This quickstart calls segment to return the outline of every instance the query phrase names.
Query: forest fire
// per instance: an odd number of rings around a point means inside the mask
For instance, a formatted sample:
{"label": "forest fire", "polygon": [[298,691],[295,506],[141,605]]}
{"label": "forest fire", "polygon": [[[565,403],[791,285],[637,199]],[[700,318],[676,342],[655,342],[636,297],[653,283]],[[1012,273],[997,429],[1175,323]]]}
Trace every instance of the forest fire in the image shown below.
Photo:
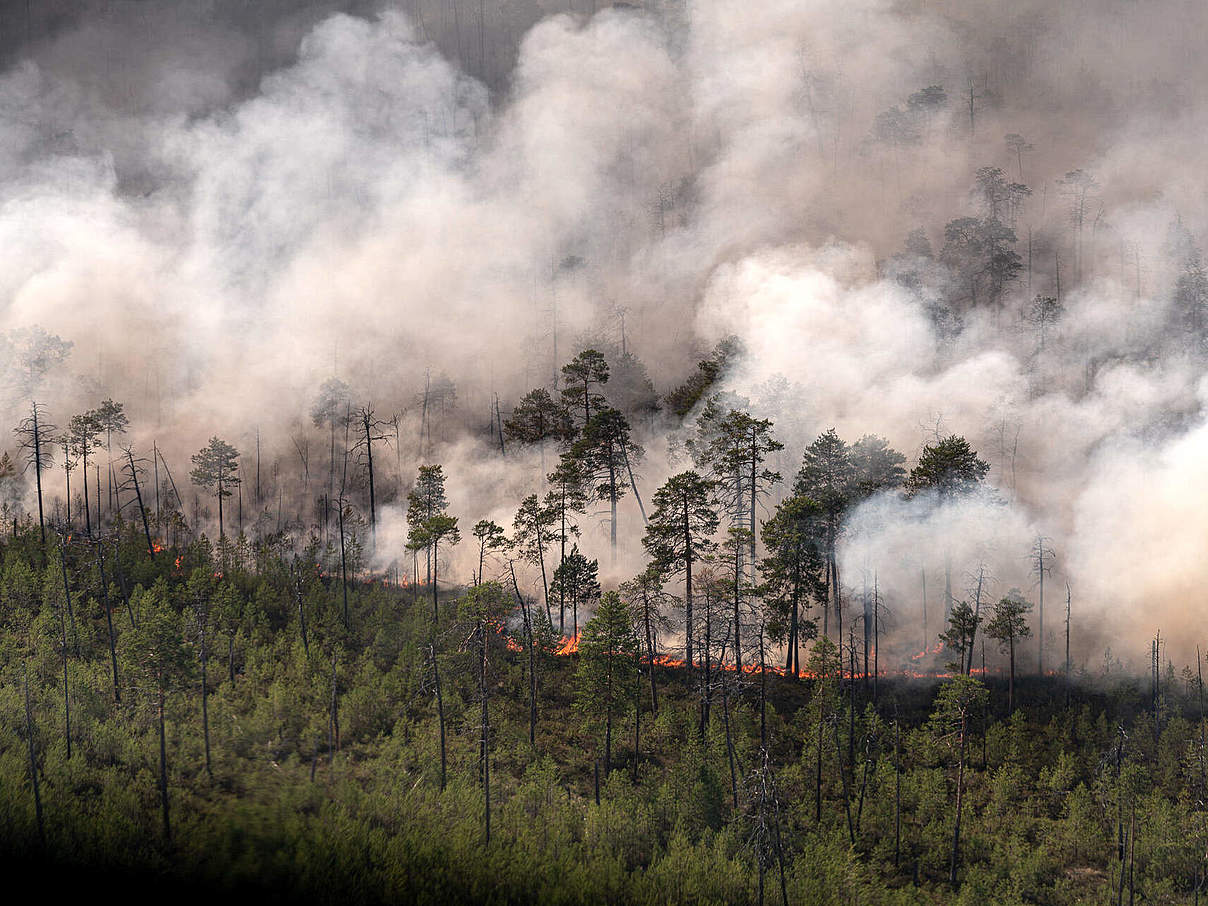
{"label": "forest fire", "polygon": [[[883,669],[876,671],[875,675],[884,678],[897,677],[910,679],[931,680],[951,679],[955,675],[952,671],[942,670],[931,671],[903,668],[898,670]],[[563,636],[554,652],[556,656],[578,655],[582,632],[572,636]],[[800,679],[819,679],[817,673],[803,669],[795,672],[766,663],[762,670],[768,674],[787,677],[794,676]],[[665,654],[656,654],[652,660],[656,666],[680,670],[688,665],[684,659]],[[733,662],[728,660],[723,662],[711,661],[708,666],[711,671],[739,672],[740,668]],[[862,671],[841,671],[838,678],[842,680],[863,680],[874,675],[871,671],[867,674]],[[741,665],[741,673],[751,676],[758,676],[761,672],[759,664],[748,662]],[[945,648],[941,643],[928,650],[911,656],[911,660],[917,660],[927,654],[937,654]],[[510,636],[506,644],[507,649],[514,652],[523,651],[523,646]],[[983,668],[972,668],[971,675],[984,676],[989,672]],[[693,667],[703,669],[704,661],[698,661]],[[643,656],[643,661],[648,663],[649,659]]]}
{"label": "forest fire", "polygon": [[158,538],[152,542],[150,550],[153,553],[160,553],[167,549]]}
{"label": "forest fire", "polygon": [[944,647],[942,642],[938,642],[931,647],[920,651],[915,654],[911,655],[911,660],[919,660],[929,655],[935,655],[940,653]]}
{"label": "forest fire", "polygon": [[563,637],[558,647],[554,653],[558,656],[566,656],[578,653],[582,633],[580,632],[570,637]]}

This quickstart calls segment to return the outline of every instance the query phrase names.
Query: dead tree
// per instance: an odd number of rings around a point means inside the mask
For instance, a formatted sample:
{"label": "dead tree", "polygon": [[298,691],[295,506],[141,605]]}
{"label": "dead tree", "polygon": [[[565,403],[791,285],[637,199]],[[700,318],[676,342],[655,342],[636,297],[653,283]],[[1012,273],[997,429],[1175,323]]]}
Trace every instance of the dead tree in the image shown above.
{"label": "dead tree", "polygon": [[357,425],[358,437],[353,449],[357,451],[360,458],[362,455],[366,466],[368,482],[371,535],[376,539],[376,510],[373,453],[373,443],[380,441],[389,442],[390,435],[385,430],[391,423],[377,418],[371,405],[367,404],[355,410],[354,418]]}
{"label": "dead tree", "polygon": [[115,637],[108,591],[108,582],[105,575],[104,567],[103,542],[98,541],[96,547],[96,555],[102,605],[105,613],[111,662],[115,702],[120,704],[121,700],[118,666],[118,662],[116,656]]}
{"label": "dead tree", "polygon": [[1030,556],[1033,572],[1037,575],[1038,589],[1038,671],[1039,675],[1044,675],[1044,580],[1046,575],[1051,573],[1051,561],[1055,556],[1052,550],[1047,546],[1048,538],[1044,536],[1038,536],[1034,541]]}
{"label": "dead tree", "polygon": [[128,481],[135,495],[135,500],[144,530],[148,553],[153,562],[155,558],[155,546],[149,527],[147,509],[144,505],[138,476],[139,472],[139,464],[146,460],[135,460],[131,447],[125,447],[123,451],[126,455],[127,463]]}
{"label": "dead tree", "polygon": [[49,437],[57,427],[46,422],[39,404],[31,402],[30,416],[23,420],[14,432],[18,436],[20,448],[25,452],[27,469],[32,466],[35,472],[41,545],[43,549],[42,558],[45,563],[46,529],[44,515],[42,477],[43,470],[53,466],[52,446]]}

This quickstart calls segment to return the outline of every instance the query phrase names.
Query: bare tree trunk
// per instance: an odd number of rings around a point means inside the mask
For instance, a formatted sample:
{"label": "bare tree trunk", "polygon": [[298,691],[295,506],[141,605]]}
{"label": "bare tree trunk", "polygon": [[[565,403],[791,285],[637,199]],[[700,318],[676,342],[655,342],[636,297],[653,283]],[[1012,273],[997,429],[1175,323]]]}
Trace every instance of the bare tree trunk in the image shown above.
{"label": "bare tree trunk", "polygon": [[44,847],[46,841],[36,757],[34,729],[28,679],[28,671],[26,667],[23,671],[26,725],[30,774],[35,807],[36,819],[40,841]]}
{"label": "bare tree trunk", "polygon": [[[60,543],[61,565],[61,571],[65,593],[65,608],[67,620],[70,624],[72,644],[78,656],[78,639],[74,622],[74,616],[68,579],[66,563],[66,546],[62,538]],[[68,639],[65,623],[64,628],[64,647],[66,651]]]}
{"label": "bare tree trunk", "polygon": [[875,707],[878,700],[879,660],[879,585],[877,576],[874,572],[873,615],[873,703]]}
{"label": "bare tree trunk", "polygon": [[485,621],[479,620],[479,631],[481,642],[480,687],[481,699],[481,732],[483,764],[484,815],[485,844],[490,845],[491,827],[489,741],[489,722],[487,668],[487,646]]}
{"label": "bare tree trunk", "polygon": [[711,646],[712,604],[710,591],[706,586],[705,597],[705,609],[704,628],[705,632],[703,665],[704,669],[701,690],[700,733],[702,740],[706,739],[706,733],[710,718],[711,694]]}
{"label": "bare tree trunk", "polygon": [[155,484],[156,517],[157,529],[162,535],[162,523],[160,493],[160,485],[158,473],[159,458],[157,444],[153,442],[153,476]]}
{"label": "bare tree trunk", "polygon": [[441,773],[440,790],[443,794],[446,786],[447,772],[446,737],[443,703],[438,663],[435,651],[435,631],[433,631],[433,640],[430,644],[429,648],[437,700],[441,759]]}
{"label": "bare tree trunk", "polygon": [[439,618],[438,603],[438,585],[437,564],[438,544],[434,542],[431,546],[432,552],[431,588],[433,611],[433,626],[437,623]]}
{"label": "bare tree trunk", "polygon": [[650,600],[645,600],[643,619],[644,624],[649,665],[649,677],[652,707],[652,714],[658,715],[658,698],[655,677],[655,654],[653,640],[653,634],[650,616]]}
{"label": "bare tree trunk", "polygon": [[622,450],[624,457],[630,483],[643,520],[643,525],[648,524],[648,520],[641,497],[636,485],[627,449],[622,445]]}
{"label": "bare tree trunk", "polygon": [[1070,704],[1071,684],[1070,630],[1071,624],[1072,591],[1067,581],[1067,605],[1066,609],[1065,634],[1065,706],[1068,708]]}
{"label": "bare tree trunk", "polygon": [[543,585],[543,599],[547,613],[547,618],[552,626],[552,614],[548,592],[548,583],[546,570],[544,560],[544,545],[540,527],[537,527],[538,553],[539,563]]}
{"label": "bare tree trunk", "polygon": [[92,525],[91,520],[88,485],[87,451],[81,453],[82,461],[82,467],[84,488],[83,489],[83,499],[86,522],[86,531],[88,536],[92,537]]}
{"label": "bare tree trunk", "polygon": [[956,809],[951,857],[950,874],[949,880],[952,885],[956,885],[959,860],[960,834],[963,804],[963,781],[967,735],[967,720],[963,715],[961,719],[957,785],[956,796]]}
{"label": "bare tree trunk", "polygon": [[299,617],[301,640],[303,644],[305,656],[309,661],[309,649],[307,631],[303,602],[303,597],[300,586],[295,588],[295,594]]}
{"label": "bare tree trunk", "polygon": [[815,823],[820,823],[821,815],[823,756],[823,740],[825,721],[825,675],[817,678],[818,686],[817,694],[819,699],[818,720],[818,730],[816,754],[815,800]]}
{"label": "bare tree trunk", "polygon": [[837,720],[833,724],[833,733],[838,772],[840,776],[843,794],[849,841],[851,845],[855,847],[855,831],[851,811],[850,794],[846,770],[843,761],[838,724]]}
{"label": "bare tree trunk", "polygon": [[365,433],[369,494],[371,532],[372,538],[376,540],[376,512],[374,478],[372,451],[372,433],[369,413],[366,409],[365,420]]}
{"label": "bare tree trunk", "polygon": [[615,565],[617,544],[617,506],[618,496],[616,482],[615,468],[611,463],[609,467],[610,524],[610,551],[611,563]]}
{"label": "bare tree trunk", "polygon": [[514,569],[514,562],[510,561],[509,568],[517,600],[522,610],[527,641],[528,657],[529,689],[529,735],[530,745],[535,745],[535,733],[537,717],[536,694],[535,648],[531,615],[519,589]]}
{"label": "bare tree trunk", "polygon": [[760,714],[760,721],[761,747],[766,750],[767,746],[766,691],[766,680],[767,672],[765,659],[764,628],[762,620],[759,625],[759,652],[760,696],[759,706]]}
{"label": "bare tree trunk", "polygon": [[[722,684],[723,722],[725,732],[726,746],[731,778],[732,796],[734,808],[738,809],[737,782],[737,773],[735,755],[729,715],[727,682],[723,679]],[[723,648],[722,656],[724,660],[724,648]]]}
{"label": "bare tree trunk", "polygon": [[341,576],[343,608],[343,621],[346,629],[349,625],[349,614],[346,545],[344,526],[344,504],[342,496],[338,503],[339,510],[338,517],[338,526],[340,538]]}
{"label": "bare tree trunk", "polygon": [[685,536],[685,629],[686,633],[685,644],[686,657],[685,658],[686,667],[690,672],[693,667],[693,610],[692,577],[693,552],[687,499],[684,500],[683,525]]}
{"label": "bare tree trunk", "polygon": [[606,709],[606,725],[605,748],[604,771],[606,780],[610,774],[611,768],[611,749],[613,708],[612,703],[612,667],[610,658],[607,689],[608,701]]}
{"label": "bare tree trunk", "polygon": [[636,784],[638,775],[638,767],[640,756],[640,724],[641,690],[640,676],[641,660],[640,649],[635,647],[634,657],[637,680],[634,685],[635,722],[634,727],[634,751],[632,769],[632,780]]}
{"label": "bare tree trunk", "polygon": [[154,562],[155,556],[154,543],[150,532],[146,509],[144,508],[132,452],[128,450],[129,463],[131,476],[136,496],[136,501],[143,525],[149,556]]}
{"label": "bare tree trunk", "polygon": [[108,595],[108,584],[104,572],[102,546],[98,541],[97,552],[97,561],[103,608],[105,612],[111,661],[115,702],[121,704],[118,668],[115,646],[115,638]]}
{"label": "bare tree trunk", "polygon": [[42,561],[45,565],[45,557],[46,535],[43,505],[41,444],[41,434],[37,418],[37,407],[35,403],[32,408],[32,418],[36,487],[38,500],[39,522],[42,551]]}
{"label": "bare tree trunk", "polygon": [[968,652],[968,657],[963,670],[966,675],[971,675],[977,627],[980,622],[980,602],[984,579],[984,564],[979,564],[978,578],[975,592],[974,619],[969,639]]}
{"label": "bare tree trunk", "polygon": [[200,659],[201,663],[201,690],[205,767],[207,775],[212,782],[213,777],[212,773],[210,736],[208,718],[208,648],[205,628],[203,624],[201,631]]}
{"label": "bare tree trunk", "polygon": [[1015,669],[1014,642],[1014,633],[1008,636],[1009,654],[1009,689],[1008,714],[1013,713],[1014,709],[1014,691]]}

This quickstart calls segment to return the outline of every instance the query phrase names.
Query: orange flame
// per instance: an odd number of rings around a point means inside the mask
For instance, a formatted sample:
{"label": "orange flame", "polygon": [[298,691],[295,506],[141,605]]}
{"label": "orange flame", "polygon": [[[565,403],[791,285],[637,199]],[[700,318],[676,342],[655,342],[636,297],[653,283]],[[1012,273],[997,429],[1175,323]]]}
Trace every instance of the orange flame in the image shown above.
{"label": "orange flame", "polygon": [[944,646],[942,642],[937,642],[934,646],[928,649],[925,649],[911,656],[911,660],[918,660],[928,655],[934,655],[939,653],[943,650]]}
{"label": "orange flame", "polygon": [[559,656],[565,656],[578,653],[581,637],[581,631],[570,637],[563,637],[558,648],[554,653]]}
{"label": "orange flame", "polygon": [[[955,675],[949,671],[927,671],[907,669],[889,669],[883,668],[875,673],[882,678],[895,676],[913,679],[950,679]],[[556,656],[569,656],[578,652],[582,632],[570,637],[563,636],[555,652]],[[817,679],[819,674],[803,669],[795,672],[766,663],[764,670],[768,675],[793,676],[803,679]],[[687,666],[684,659],[665,654],[658,654],[653,657],[653,665],[671,668],[683,668]],[[709,665],[711,670],[717,671],[736,672],[739,668],[731,661],[720,662],[713,660]],[[843,669],[840,678],[847,681],[867,679],[873,675],[871,671],[867,674],[862,671],[853,672]],[[943,643],[938,643],[932,648],[912,655],[911,660],[917,660],[929,654],[937,654],[944,649]],[[757,663],[745,662],[740,671],[747,675],[758,675],[761,669]],[[506,643],[509,650],[516,651],[524,650],[520,644],[509,638]],[[981,676],[988,672],[981,668],[972,668],[972,674]],[[693,667],[703,668],[703,662],[698,661]]]}

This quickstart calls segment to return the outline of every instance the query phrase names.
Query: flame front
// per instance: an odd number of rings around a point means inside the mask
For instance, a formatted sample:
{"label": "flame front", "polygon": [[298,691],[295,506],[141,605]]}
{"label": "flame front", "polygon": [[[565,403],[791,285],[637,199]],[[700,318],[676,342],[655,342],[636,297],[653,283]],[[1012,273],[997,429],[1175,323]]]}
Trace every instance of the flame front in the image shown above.
{"label": "flame front", "polygon": [[582,633],[580,631],[572,636],[562,638],[559,646],[555,652],[557,656],[564,656],[578,653]]}

